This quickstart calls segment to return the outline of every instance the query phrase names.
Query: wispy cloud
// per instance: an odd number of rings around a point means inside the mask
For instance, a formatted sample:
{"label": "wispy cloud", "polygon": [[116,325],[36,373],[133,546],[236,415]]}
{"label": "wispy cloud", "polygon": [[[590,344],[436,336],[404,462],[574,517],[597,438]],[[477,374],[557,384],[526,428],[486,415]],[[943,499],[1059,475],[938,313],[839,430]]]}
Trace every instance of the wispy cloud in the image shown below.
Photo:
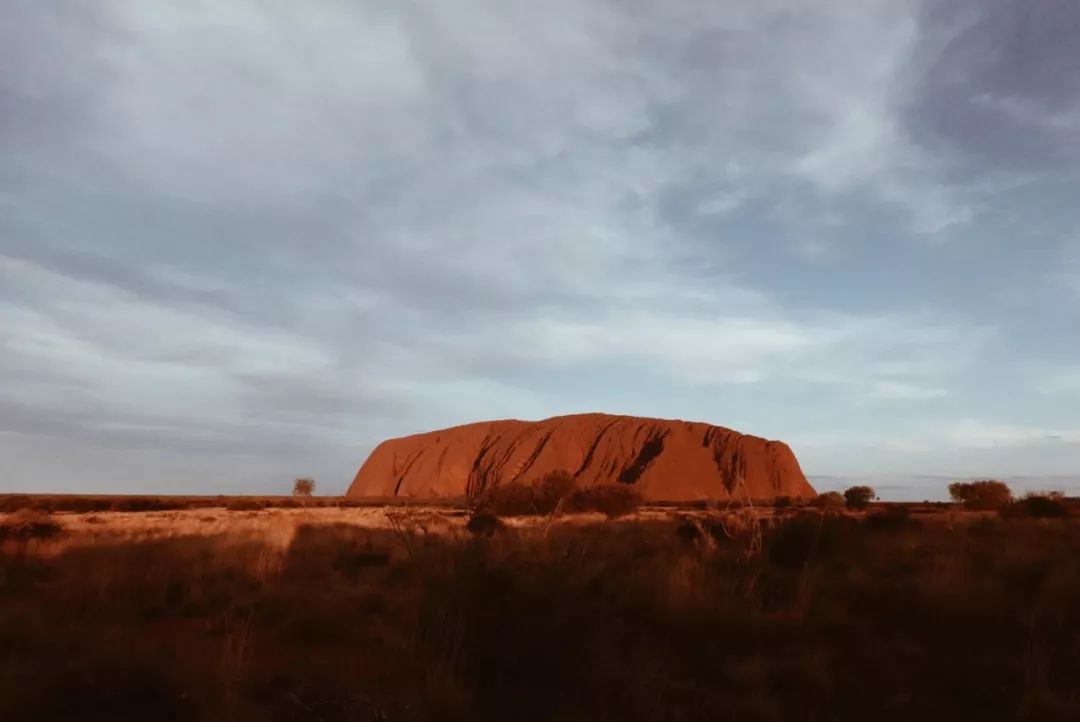
{"label": "wispy cloud", "polygon": [[[1060,257],[1059,240],[1080,222],[1075,135],[1080,55],[1069,31],[1074,9],[1009,2],[736,2],[732,3],[478,2],[465,7],[316,2],[293,6],[231,0],[194,6],[158,3],[56,8],[26,2],[9,9],[1,30],[0,124],[0,370],[10,381],[0,393],[1,452],[33,480],[56,474],[48,449],[83,447],[82,458],[131,470],[130,452],[161,459],[173,484],[192,472],[176,455],[204,455],[203,470],[233,453],[262,454],[345,480],[368,447],[384,436],[492,415],[534,416],[597,407],[698,417],[796,437],[827,423],[888,436],[891,429],[962,415],[1010,428],[1014,420],[979,391],[1010,377],[1003,367],[1058,366],[1078,350],[1067,334],[1039,337],[1040,323],[1064,324],[1069,310],[1043,302],[1036,290],[1078,276]],[[1035,420],[1046,401],[1037,385],[1017,380],[1010,392]],[[253,482],[249,458],[229,461],[227,474]],[[978,435],[970,430],[940,438],[957,449]],[[1028,36],[1013,38],[1014,15],[1023,15]],[[1047,411],[1039,429],[1069,428]]]}

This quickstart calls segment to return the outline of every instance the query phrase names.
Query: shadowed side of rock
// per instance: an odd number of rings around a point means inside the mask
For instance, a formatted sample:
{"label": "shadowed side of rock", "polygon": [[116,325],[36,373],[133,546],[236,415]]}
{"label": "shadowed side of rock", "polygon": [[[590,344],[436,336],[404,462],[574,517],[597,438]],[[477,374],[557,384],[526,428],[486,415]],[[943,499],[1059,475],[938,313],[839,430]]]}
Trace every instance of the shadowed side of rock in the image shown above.
{"label": "shadowed side of rock", "polygon": [[703,423],[586,413],[534,422],[511,420],[483,422],[384,441],[374,450],[358,472],[347,493],[351,496],[403,496],[417,498],[476,495],[494,486],[531,481],[557,469],[571,472],[579,485],[630,484],[646,499],[672,501],[721,500],[736,498],[766,499],[778,496],[809,497],[814,493],[791,450],[784,444]]}

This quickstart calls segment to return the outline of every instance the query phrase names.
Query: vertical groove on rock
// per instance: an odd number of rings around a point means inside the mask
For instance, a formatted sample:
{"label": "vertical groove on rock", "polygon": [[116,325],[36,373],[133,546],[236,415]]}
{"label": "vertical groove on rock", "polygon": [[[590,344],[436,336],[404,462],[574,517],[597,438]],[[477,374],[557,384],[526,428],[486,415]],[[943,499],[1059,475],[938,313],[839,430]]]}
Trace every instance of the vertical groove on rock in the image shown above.
{"label": "vertical groove on rock", "polygon": [[581,465],[574,474],[575,478],[579,477],[589,466],[594,456],[596,451],[605,435],[620,419],[617,418],[602,427],[595,437],[590,447],[587,452]]}
{"label": "vertical groove on rock", "polygon": [[526,461],[524,463],[521,469],[511,478],[510,483],[514,483],[525,474],[529,471],[541,454],[553,435],[554,431],[548,431],[542,438]]}
{"label": "vertical groove on rock", "polygon": [[399,495],[400,489],[411,468],[424,452],[420,450],[407,461],[403,470],[399,476],[394,488],[394,495],[395,497]]}
{"label": "vertical groove on rock", "polygon": [[471,496],[475,496],[481,494],[487,489],[489,480],[488,476],[483,467],[483,462],[484,458],[493,446],[494,442],[488,434],[481,443],[480,451],[476,456],[472,466],[472,471],[468,478],[466,486],[466,495]]}
{"label": "vertical groove on rock", "polygon": [[622,470],[617,478],[618,482],[625,484],[635,484],[651,463],[664,451],[664,438],[668,435],[663,431],[647,438],[633,462]]}

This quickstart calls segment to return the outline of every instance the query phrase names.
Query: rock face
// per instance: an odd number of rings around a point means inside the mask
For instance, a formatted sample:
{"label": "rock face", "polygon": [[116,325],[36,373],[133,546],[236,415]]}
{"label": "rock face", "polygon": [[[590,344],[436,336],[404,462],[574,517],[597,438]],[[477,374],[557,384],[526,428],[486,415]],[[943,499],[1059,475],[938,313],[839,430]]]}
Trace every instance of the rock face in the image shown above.
{"label": "rock face", "polygon": [[373,451],[358,472],[346,495],[353,497],[377,496],[438,497],[475,495],[495,486],[536,480],[551,471],[566,470],[574,475],[579,485],[618,483],[633,485],[646,499],[676,501],[774,498],[779,495],[804,498],[815,494],[787,445],[704,423],[597,414],[555,417],[537,422],[510,420],[483,422],[384,441]]}

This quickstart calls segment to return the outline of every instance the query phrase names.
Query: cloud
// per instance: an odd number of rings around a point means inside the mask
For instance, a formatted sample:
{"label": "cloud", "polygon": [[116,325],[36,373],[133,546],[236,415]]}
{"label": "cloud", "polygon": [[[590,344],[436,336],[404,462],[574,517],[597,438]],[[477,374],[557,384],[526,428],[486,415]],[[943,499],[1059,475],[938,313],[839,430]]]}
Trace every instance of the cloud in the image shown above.
{"label": "cloud", "polygon": [[[0,275],[6,287],[40,299],[40,309],[6,305],[2,348],[5,374],[17,381],[3,396],[19,431],[34,410],[39,432],[49,426],[40,419],[63,418],[65,434],[81,425],[96,434],[141,436],[183,445],[252,434],[344,437],[360,424],[360,410],[388,415],[415,412],[415,407],[453,403],[439,389],[456,386],[455,374],[481,374],[490,384],[473,384],[472,403],[482,406],[486,395],[505,396],[527,371],[631,362],[668,376],[669,383],[717,386],[789,380],[846,387],[853,396],[870,400],[934,398],[941,392],[912,383],[934,372],[944,374],[965,330],[921,324],[905,319],[841,316],[806,320],[786,319],[761,297],[732,287],[725,296],[742,304],[745,316],[706,312],[723,294],[698,296],[699,316],[686,316],[689,301],[665,302],[640,291],[627,294],[626,309],[589,320],[539,316],[528,320],[491,318],[486,328],[467,332],[431,330],[419,338],[385,329],[378,344],[355,347],[355,358],[329,331],[341,325],[329,317],[297,331],[240,321],[233,315],[199,305],[149,301],[110,284],[77,279],[18,260],[0,259]],[[349,315],[346,303],[325,307],[328,316]],[[981,340],[977,329],[965,353],[977,353]],[[921,358],[933,358],[934,369],[909,365]]]}
{"label": "cloud", "polygon": [[[731,415],[764,430],[849,418],[882,431],[896,415],[947,413],[979,403],[973,388],[999,375],[993,353],[1015,356],[1034,346],[1015,336],[1029,322],[988,309],[982,281],[1026,290],[1062,268],[1040,254],[1053,232],[1073,226],[1075,156],[1064,142],[1076,129],[1076,74],[1047,72],[1076,64],[1069,8],[1005,3],[786,2],[682,3],[638,2],[474,3],[467,7],[324,3],[289,6],[235,0],[179,6],[159,3],[57,8],[20,3],[1,30],[0,126],[0,369],[12,382],[0,394],[6,439],[21,436],[162,452],[181,474],[175,453],[288,453],[301,460],[335,458],[326,468],[342,477],[380,437],[486,416],[535,416],[599,404],[686,415]],[[1010,20],[1019,17],[1031,33],[1010,45]],[[1022,263],[1000,250],[1011,241],[1029,249]]]}
{"label": "cloud", "polygon": [[968,448],[992,448],[1054,444],[1080,444],[1080,429],[1044,428],[1013,424],[1002,424],[973,419],[964,419],[948,427],[942,434],[938,443],[951,444]]}
{"label": "cloud", "polygon": [[1072,364],[1046,365],[1042,364],[1033,373],[1033,385],[1042,393],[1050,395],[1065,393],[1080,392],[1080,365]]}
{"label": "cloud", "polygon": [[605,314],[595,320],[544,318],[523,322],[508,336],[524,358],[541,359],[558,366],[613,361],[636,361],[650,370],[667,374],[671,382],[710,386],[757,383],[797,382],[834,387],[840,392],[860,401],[933,399],[949,393],[943,387],[926,385],[933,380],[944,382],[949,375],[965,368],[993,334],[992,329],[963,327],[929,322],[924,319],[864,316],[853,314],[783,314],[780,310],[765,307],[755,315],[668,314],[641,309]]}
{"label": "cloud", "polygon": [[1061,264],[1059,268],[1055,269],[1053,276],[1059,287],[1063,286],[1065,290],[1080,297],[1080,241],[1072,243],[1067,243],[1062,254]]}
{"label": "cloud", "polygon": [[948,158],[951,177],[965,179],[978,209],[985,211],[988,205],[1026,183],[1074,182],[1080,154],[1072,140],[1080,129],[1080,83],[1080,51],[1073,40],[1080,15],[1074,5],[1060,2],[1034,4],[997,0],[990,2],[928,3],[928,17],[939,23],[938,48],[917,89],[919,102],[906,108],[905,124],[921,147]]}
{"label": "cloud", "polygon": [[908,428],[894,433],[880,434],[863,432],[858,434],[822,432],[801,435],[796,439],[802,446],[837,449],[845,447],[869,447],[887,451],[914,454],[947,450],[998,450],[1018,448],[1080,445],[1080,428],[1054,428],[1017,424],[1003,424],[976,418],[954,419],[943,419],[923,429]]}

